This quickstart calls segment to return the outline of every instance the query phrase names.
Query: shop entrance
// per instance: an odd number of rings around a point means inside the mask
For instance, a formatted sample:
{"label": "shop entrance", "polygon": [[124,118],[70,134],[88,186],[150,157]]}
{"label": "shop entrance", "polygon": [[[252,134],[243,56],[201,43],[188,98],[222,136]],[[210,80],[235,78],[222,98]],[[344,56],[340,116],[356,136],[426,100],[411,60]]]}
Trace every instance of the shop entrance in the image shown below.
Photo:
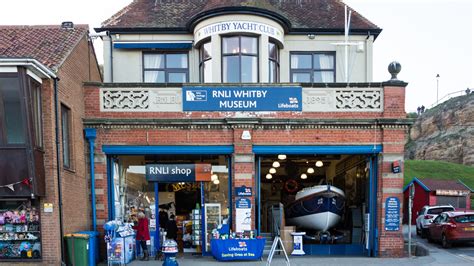
{"label": "shop entrance", "polygon": [[374,256],[376,252],[375,224],[376,210],[376,157],[366,151],[349,147],[339,150],[328,147],[301,147],[295,146],[291,147],[271,148],[259,146],[254,148],[254,152],[259,154],[257,169],[259,179],[257,183],[258,197],[258,218],[257,227],[260,233],[267,236],[280,235],[284,242],[292,242],[291,232],[304,232],[303,245],[305,253],[309,255],[359,255]]}
{"label": "shop entrance", "polygon": [[[177,241],[179,248],[179,252],[194,254],[209,254],[212,230],[227,222],[231,223],[231,197],[229,196],[231,181],[229,177],[229,155],[221,154],[143,154],[139,155],[123,155],[109,156],[108,162],[109,168],[108,174],[109,184],[109,218],[125,222],[133,222],[138,212],[142,211],[149,218],[151,239],[149,250],[154,251],[159,250],[160,244],[165,238],[166,232],[170,230],[172,224],[176,223],[176,234],[171,233],[171,237]],[[209,165],[212,170],[211,178],[207,181],[166,181],[160,182],[148,181],[145,174],[146,165],[171,165],[179,167],[183,165]]]}

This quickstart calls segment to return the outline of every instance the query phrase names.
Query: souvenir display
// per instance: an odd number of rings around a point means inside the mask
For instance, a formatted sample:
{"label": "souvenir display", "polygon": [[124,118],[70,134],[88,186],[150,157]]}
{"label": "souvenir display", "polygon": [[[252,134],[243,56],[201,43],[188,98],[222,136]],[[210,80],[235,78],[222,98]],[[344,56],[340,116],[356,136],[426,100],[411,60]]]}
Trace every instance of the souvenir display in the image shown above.
{"label": "souvenir display", "polygon": [[39,212],[36,207],[32,206],[30,201],[9,201],[2,204],[0,211],[0,259],[41,259],[41,254],[40,225]]}
{"label": "souvenir display", "polygon": [[132,224],[128,223],[123,223],[119,221],[110,221],[104,224],[105,236],[105,241],[107,245],[107,262],[112,263],[126,264],[130,262],[134,259],[135,249],[136,249],[135,234],[132,228]]}

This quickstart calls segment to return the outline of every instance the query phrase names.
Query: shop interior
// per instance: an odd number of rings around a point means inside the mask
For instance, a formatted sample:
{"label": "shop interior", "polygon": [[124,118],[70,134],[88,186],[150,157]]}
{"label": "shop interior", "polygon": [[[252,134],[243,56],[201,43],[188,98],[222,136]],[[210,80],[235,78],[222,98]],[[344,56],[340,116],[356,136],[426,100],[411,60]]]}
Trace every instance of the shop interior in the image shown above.
{"label": "shop interior", "polygon": [[[368,218],[369,206],[369,165],[367,156],[357,155],[287,155],[260,156],[260,221],[261,231],[276,235],[276,228],[280,229],[282,239],[286,237],[291,238],[290,232],[305,232],[306,234],[303,238],[305,244],[328,244],[332,245],[341,244],[365,244],[368,236],[364,226]],[[340,191],[344,193],[335,193],[341,200],[330,202],[339,210],[336,219],[332,213],[325,215],[324,209],[318,209],[318,200],[322,202],[321,198],[311,201],[319,193],[325,193],[330,188],[335,187],[334,191]],[[318,225],[318,219],[322,220],[321,223],[326,223],[326,219],[334,219],[330,227],[307,226],[309,222]],[[292,218],[295,214],[291,212],[293,206],[302,206],[303,216],[297,216],[298,220]],[[296,196],[298,192],[303,190],[308,191],[303,198]],[[320,186],[321,192],[314,186]]]}
{"label": "shop interior", "polygon": [[[155,207],[155,183],[146,181],[145,170],[145,164],[188,164],[203,163],[212,165],[211,182],[200,182],[158,183],[158,190],[159,218],[161,242],[166,238],[165,233],[173,214],[178,230],[175,238],[180,252],[189,253],[210,252],[210,240],[212,236],[212,231],[224,223],[230,222],[229,201],[229,176],[228,157],[223,155],[147,155],[145,156],[119,156],[114,162],[114,184],[115,218],[124,222],[135,223],[138,212],[143,211],[150,222],[150,233],[152,240],[150,250],[154,250],[154,242],[153,238],[157,227],[155,219],[156,212]],[[201,247],[201,242],[203,227],[204,223],[206,242],[206,247]],[[204,209],[205,219],[201,221],[201,213]]]}

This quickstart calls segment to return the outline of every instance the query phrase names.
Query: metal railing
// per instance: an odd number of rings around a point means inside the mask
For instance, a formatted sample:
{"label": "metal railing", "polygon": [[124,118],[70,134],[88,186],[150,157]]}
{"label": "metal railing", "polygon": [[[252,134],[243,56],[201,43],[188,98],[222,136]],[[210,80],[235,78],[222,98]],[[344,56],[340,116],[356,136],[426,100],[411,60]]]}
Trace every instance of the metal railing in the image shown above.
{"label": "metal railing", "polygon": [[472,90],[468,88],[469,89],[457,91],[449,93],[444,96],[436,102],[429,106],[428,109],[430,109],[452,98],[460,96],[469,94],[474,92]]}

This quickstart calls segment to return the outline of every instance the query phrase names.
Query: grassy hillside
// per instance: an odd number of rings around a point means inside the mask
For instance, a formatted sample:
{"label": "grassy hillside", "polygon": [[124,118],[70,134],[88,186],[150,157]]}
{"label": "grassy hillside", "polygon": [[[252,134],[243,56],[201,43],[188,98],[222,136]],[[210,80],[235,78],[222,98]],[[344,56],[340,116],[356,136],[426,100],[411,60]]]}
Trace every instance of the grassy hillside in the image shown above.
{"label": "grassy hillside", "polygon": [[459,179],[468,186],[472,189],[474,189],[474,167],[467,166],[463,165],[440,161],[411,160],[405,160],[404,181],[405,185],[411,181],[414,176],[420,179],[426,178],[443,179]]}

